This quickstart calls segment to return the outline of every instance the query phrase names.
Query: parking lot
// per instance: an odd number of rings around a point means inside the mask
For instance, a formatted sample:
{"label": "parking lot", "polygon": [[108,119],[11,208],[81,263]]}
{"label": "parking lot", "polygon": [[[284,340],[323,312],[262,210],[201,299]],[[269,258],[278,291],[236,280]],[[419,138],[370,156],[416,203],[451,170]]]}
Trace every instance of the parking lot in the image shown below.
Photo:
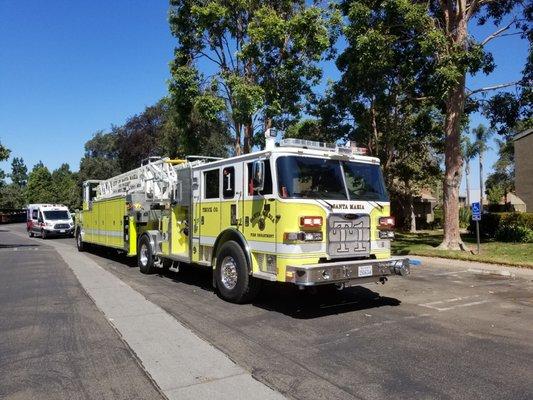
{"label": "parking lot", "polygon": [[[144,275],[139,272],[134,259],[129,259],[113,251],[95,249],[79,257],[87,256],[153,303],[164,309],[182,324],[226,354],[260,381],[288,397],[298,399],[414,399],[533,399],[533,347],[531,340],[533,321],[533,274],[527,271],[505,276],[485,273],[475,264],[430,261],[413,268],[411,277],[390,279],[386,285],[369,284],[339,291],[324,287],[315,292],[298,290],[294,287],[270,284],[265,287],[259,299],[252,304],[234,305],[219,299],[212,289],[210,271],[203,269],[184,268],[179,272],[170,272],[160,275]],[[74,246],[74,239],[22,239],[24,225],[12,225],[1,234],[20,246],[0,247],[0,264],[3,270],[16,259],[18,270],[31,269],[37,255],[61,253],[61,246]],[[0,349],[5,353],[0,368],[4,388],[13,375],[6,374],[21,353],[9,350],[10,343],[0,339]],[[15,329],[8,319],[19,318],[12,309],[0,326],[2,330]],[[132,374],[139,373],[133,358],[120,361],[128,364]],[[72,294],[74,302],[89,300],[81,291]],[[49,264],[59,263],[61,258],[55,256],[47,258]],[[81,352],[89,357],[93,347],[85,346]],[[13,300],[1,295],[2,303],[13,305]],[[117,339],[111,335],[100,338],[106,343]],[[142,389],[150,393],[149,380]],[[9,381],[9,387],[12,391],[16,381]],[[109,398],[128,398],[124,395]],[[65,324],[74,323],[66,318]]]}

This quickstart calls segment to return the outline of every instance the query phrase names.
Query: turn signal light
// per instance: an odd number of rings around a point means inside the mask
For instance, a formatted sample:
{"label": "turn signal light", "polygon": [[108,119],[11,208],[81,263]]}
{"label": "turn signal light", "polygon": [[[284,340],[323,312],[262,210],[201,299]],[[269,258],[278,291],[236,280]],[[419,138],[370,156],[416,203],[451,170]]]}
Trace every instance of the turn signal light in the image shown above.
{"label": "turn signal light", "polygon": [[323,239],[322,232],[285,232],[284,235],[284,241],[288,242],[303,241],[322,241]]}
{"label": "turn signal light", "polygon": [[394,228],[395,224],[395,220],[394,217],[388,216],[386,217],[380,217],[379,220],[379,224],[378,228],[381,229],[390,229]]}
{"label": "turn signal light", "polygon": [[323,220],[321,216],[302,216],[304,217],[300,217],[300,227],[312,228],[317,227],[321,227],[322,225]]}

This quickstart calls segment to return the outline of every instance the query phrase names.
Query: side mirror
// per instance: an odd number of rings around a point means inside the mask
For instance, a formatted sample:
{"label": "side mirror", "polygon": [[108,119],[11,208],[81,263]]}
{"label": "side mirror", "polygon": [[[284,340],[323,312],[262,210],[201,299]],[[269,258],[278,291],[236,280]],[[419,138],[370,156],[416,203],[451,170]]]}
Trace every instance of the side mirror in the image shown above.
{"label": "side mirror", "polygon": [[41,223],[43,223],[43,219],[42,218],[38,218],[38,222]]}
{"label": "side mirror", "polygon": [[254,190],[261,191],[264,189],[265,172],[264,161],[257,160],[253,162],[252,167],[253,186]]}

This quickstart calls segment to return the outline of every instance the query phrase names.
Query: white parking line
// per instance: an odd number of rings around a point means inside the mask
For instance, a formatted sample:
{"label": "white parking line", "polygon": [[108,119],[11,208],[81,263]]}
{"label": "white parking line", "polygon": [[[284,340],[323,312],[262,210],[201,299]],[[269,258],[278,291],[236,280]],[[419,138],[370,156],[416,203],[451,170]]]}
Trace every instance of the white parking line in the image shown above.
{"label": "white parking line", "polygon": [[[487,299],[472,302],[455,304],[456,305],[446,307],[449,303],[455,303],[476,298],[480,295],[474,295],[470,296],[459,297],[443,300],[433,302],[417,304],[420,306],[433,309],[440,311],[447,311],[452,310],[457,308],[473,306],[483,304],[491,301]],[[445,306],[444,307],[436,305],[441,305]]]}

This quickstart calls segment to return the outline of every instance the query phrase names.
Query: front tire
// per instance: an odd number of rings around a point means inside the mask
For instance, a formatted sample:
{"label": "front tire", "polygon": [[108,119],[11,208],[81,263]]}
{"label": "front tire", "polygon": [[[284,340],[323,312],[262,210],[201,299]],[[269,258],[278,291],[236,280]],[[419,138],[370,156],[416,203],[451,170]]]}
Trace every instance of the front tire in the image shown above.
{"label": "front tire", "polygon": [[140,238],[137,253],[138,257],[138,265],[141,272],[145,274],[151,274],[155,272],[154,258],[151,245],[148,236],[145,235]]}
{"label": "front tire", "polygon": [[47,239],[47,235],[45,230],[43,228],[41,231],[41,238],[43,239]]}
{"label": "front tire", "polygon": [[28,234],[30,238],[33,238],[34,236],[34,234],[32,230],[30,230],[32,229],[28,230]]}
{"label": "front tire", "polygon": [[228,241],[222,245],[217,255],[217,263],[215,271],[215,279],[219,294],[224,300],[235,303],[246,303],[251,301],[257,296],[262,282],[250,275],[247,261],[243,250],[239,244],[233,241]]}
{"label": "front tire", "polygon": [[83,252],[85,250],[85,246],[83,240],[82,241],[81,231],[79,230],[77,230],[76,235],[76,245],[79,252]]}

